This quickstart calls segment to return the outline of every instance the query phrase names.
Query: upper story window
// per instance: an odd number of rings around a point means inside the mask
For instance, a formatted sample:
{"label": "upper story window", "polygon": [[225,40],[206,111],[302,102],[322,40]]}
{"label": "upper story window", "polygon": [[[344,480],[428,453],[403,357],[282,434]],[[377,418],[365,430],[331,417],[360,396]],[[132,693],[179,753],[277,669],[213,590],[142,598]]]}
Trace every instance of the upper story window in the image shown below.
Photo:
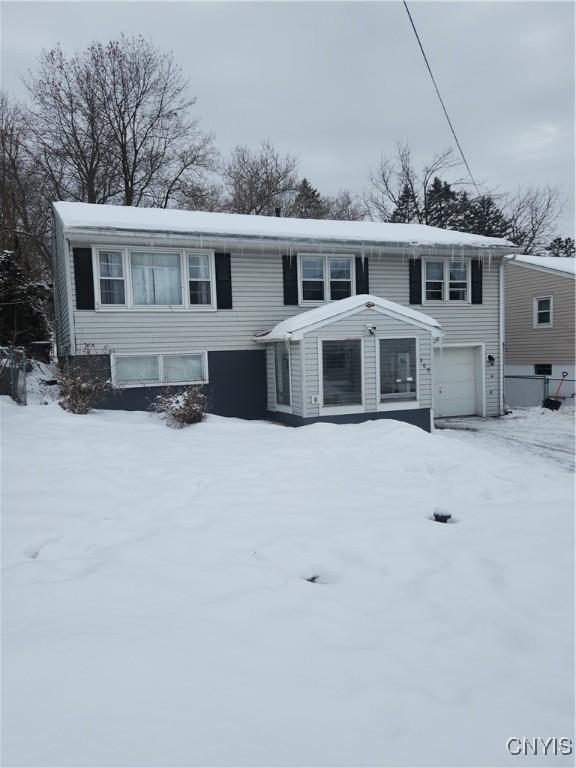
{"label": "upper story window", "polygon": [[100,251],[98,256],[99,260],[100,290],[101,304],[123,305],[126,303],[125,298],[125,284],[124,277],[123,256],[122,251]]}
{"label": "upper story window", "polygon": [[354,257],[345,255],[341,256],[329,255],[299,255],[299,303],[322,303],[326,301],[333,301],[348,297],[354,294]]}
{"label": "upper story window", "polygon": [[138,309],[157,307],[208,309],[215,308],[215,283],[214,254],[210,252],[183,252],[171,250],[135,249],[118,248],[114,249],[96,249],[94,264],[96,279],[97,306],[111,308],[115,306]]}
{"label": "upper story window", "polygon": [[552,296],[540,297],[534,298],[533,317],[534,315],[534,327],[552,327],[553,321],[553,315]]}
{"label": "upper story window", "polygon": [[470,280],[469,267],[469,260],[440,259],[436,260],[423,260],[425,291],[425,302],[469,302],[469,284]]}

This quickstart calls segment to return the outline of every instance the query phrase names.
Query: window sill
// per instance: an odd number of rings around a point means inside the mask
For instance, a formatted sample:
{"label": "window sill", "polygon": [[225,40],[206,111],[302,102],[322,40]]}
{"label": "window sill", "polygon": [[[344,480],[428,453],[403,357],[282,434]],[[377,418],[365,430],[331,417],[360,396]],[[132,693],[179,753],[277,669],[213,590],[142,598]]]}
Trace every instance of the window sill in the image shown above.
{"label": "window sill", "polygon": [[363,404],[362,405],[324,406],[320,405],[319,411],[320,415],[341,414],[346,414],[361,413],[365,412],[365,408]]}
{"label": "window sill", "polygon": [[463,306],[472,305],[472,302],[468,300],[427,300],[422,302],[422,306],[447,306],[454,305]]}
{"label": "window sill", "polygon": [[208,380],[201,381],[166,382],[157,381],[155,382],[142,382],[121,384],[117,382],[113,384],[113,389],[151,388],[152,387],[161,388],[172,387],[195,386],[200,386],[208,384]]}
{"label": "window sill", "polygon": [[418,401],[410,400],[404,401],[398,401],[387,403],[379,403],[377,407],[377,411],[394,411],[405,410],[418,409],[422,407]]}
{"label": "window sill", "polygon": [[535,324],[533,325],[533,329],[550,329],[554,327],[552,323],[546,323],[548,324],[541,323],[543,324]]}
{"label": "window sill", "polygon": [[86,310],[107,313],[112,312],[131,313],[154,312],[180,313],[187,312],[213,312],[217,311],[217,307],[209,306],[204,307],[200,306],[174,306],[164,305],[134,306],[130,307],[119,305],[110,305],[108,306],[98,306],[93,310]]}

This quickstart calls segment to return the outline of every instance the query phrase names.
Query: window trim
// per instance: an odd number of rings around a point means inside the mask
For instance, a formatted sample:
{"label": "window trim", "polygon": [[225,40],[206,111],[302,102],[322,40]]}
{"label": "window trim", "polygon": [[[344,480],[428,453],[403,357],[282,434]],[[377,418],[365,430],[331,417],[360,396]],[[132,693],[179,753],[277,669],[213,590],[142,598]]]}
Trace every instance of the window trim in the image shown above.
{"label": "window trim", "polygon": [[[118,353],[114,352],[110,354],[111,377],[113,389],[122,389],[152,387],[160,387],[183,386],[209,383],[208,358],[206,350],[198,350],[174,351],[170,350],[165,352],[153,352],[143,351],[124,353]],[[123,383],[118,381],[116,375],[116,358],[122,357],[158,357],[159,380],[155,382],[147,382]],[[201,355],[203,360],[203,371],[204,375],[202,379],[193,381],[167,382],[164,381],[164,363],[163,358],[166,356],[184,356],[187,355]]]}
{"label": "window trim", "polygon": [[[349,253],[321,253],[299,252],[297,255],[297,273],[298,295],[298,305],[307,307],[320,306],[340,299],[330,299],[330,272],[329,263],[331,258],[348,258],[351,263],[351,291],[350,296],[356,295],[356,277],[355,254]],[[303,279],[302,258],[314,258],[323,260],[323,269],[324,299],[321,301],[304,300],[302,287]]]}
{"label": "window trim", "polygon": [[[533,329],[549,328],[553,328],[553,295],[547,295],[543,296],[533,297]],[[550,313],[550,321],[547,323],[538,323],[538,302],[542,300],[549,300],[550,304],[549,315]]]}
{"label": "window trim", "polygon": [[[272,351],[273,357],[274,383],[274,398],[275,410],[279,412],[293,413],[292,378],[291,347],[290,343],[287,339],[286,341],[274,342]],[[289,393],[290,405],[279,404],[277,400],[277,384],[276,361],[276,354],[275,345],[277,344],[285,344],[288,355],[288,373]]]}
{"label": "window trim", "polygon": [[[422,295],[422,305],[428,305],[435,306],[443,304],[456,305],[471,305],[471,259],[464,257],[459,257],[455,258],[438,256],[440,257],[423,257],[421,267]],[[449,276],[449,265],[457,261],[461,261],[465,263],[467,272],[466,283],[467,298],[464,300],[453,300],[449,298],[450,283]],[[443,299],[426,299],[426,266],[427,262],[443,262],[444,266],[442,288]],[[456,283],[461,281],[452,281]]]}
{"label": "window trim", "polygon": [[[420,408],[420,389],[419,360],[420,348],[419,346],[420,340],[418,336],[413,334],[396,334],[392,335],[383,333],[384,334],[377,334],[376,351],[376,401],[377,411],[407,410]],[[415,358],[416,398],[409,400],[394,400],[392,399],[388,402],[381,402],[380,381],[381,383],[380,364],[380,358],[381,340],[397,340],[400,339],[415,339]]]}
{"label": "window trim", "polygon": [[[95,297],[95,309],[88,311],[107,312],[180,312],[184,311],[203,312],[217,311],[217,292],[215,266],[215,251],[208,249],[158,247],[131,245],[120,246],[103,244],[92,245],[92,261],[94,277]],[[131,262],[130,251],[147,252],[159,252],[179,255],[182,298],[182,304],[172,305],[146,305],[134,304],[133,297]],[[122,253],[122,259],[125,288],[125,304],[102,304],[100,286],[99,251],[118,251]],[[190,303],[188,255],[209,255],[211,294],[211,303],[204,305]]]}
{"label": "window trim", "polygon": [[[366,385],[365,368],[365,348],[364,350],[365,338],[362,336],[322,336],[318,338],[318,372],[319,394],[319,415],[342,414],[348,414],[365,412],[366,408],[366,393],[365,389]],[[323,356],[322,345],[324,341],[355,341],[360,340],[360,350],[361,354],[360,361],[361,383],[361,403],[353,405],[324,405],[324,387],[323,364]]]}

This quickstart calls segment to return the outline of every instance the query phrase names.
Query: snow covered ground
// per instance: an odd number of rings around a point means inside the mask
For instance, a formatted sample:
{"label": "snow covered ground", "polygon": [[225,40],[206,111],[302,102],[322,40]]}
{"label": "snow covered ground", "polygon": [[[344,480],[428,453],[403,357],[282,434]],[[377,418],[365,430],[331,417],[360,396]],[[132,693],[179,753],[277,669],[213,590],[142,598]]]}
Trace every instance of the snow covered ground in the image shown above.
{"label": "snow covered ground", "polygon": [[[518,444],[486,433],[440,432],[430,435],[400,422],[381,421],[349,426],[316,425],[299,429],[213,417],[191,429],[171,430],[155,415],[117,411],[71,416],[52,402],[21,407],[2,397],[3,465],[3,674],[3,766],[141,768],[152,766],[433,766],[572,765],[573,757],[520,758],[507,755],[506,740],[512,737],[571,737],[573,729],[573,642],[574,490],[572,474],[562,465],[539,457]],[[452,512],[455,522],[443,526],[430,519],[437,506]],[[502,422],[512,435],[519,422]]]}

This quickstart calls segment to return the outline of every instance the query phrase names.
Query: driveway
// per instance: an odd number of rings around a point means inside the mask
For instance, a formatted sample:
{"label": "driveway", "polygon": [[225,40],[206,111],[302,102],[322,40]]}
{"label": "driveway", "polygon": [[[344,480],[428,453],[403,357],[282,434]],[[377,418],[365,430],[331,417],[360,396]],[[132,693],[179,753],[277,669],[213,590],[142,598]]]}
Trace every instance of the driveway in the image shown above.
{"label": "driveway", "polygon": [[515,409],[511,415],[498,418],[460,417],[436,419],[435,423],[436,429],[455,430],[469,432],[473,438],[508,444],[511,448],[537,455],[544,460],[553,462],[571,471],[574,471],[575,451],[575,410],[573,406],[564,405],[557,411],[551,411],[540,407]]}

